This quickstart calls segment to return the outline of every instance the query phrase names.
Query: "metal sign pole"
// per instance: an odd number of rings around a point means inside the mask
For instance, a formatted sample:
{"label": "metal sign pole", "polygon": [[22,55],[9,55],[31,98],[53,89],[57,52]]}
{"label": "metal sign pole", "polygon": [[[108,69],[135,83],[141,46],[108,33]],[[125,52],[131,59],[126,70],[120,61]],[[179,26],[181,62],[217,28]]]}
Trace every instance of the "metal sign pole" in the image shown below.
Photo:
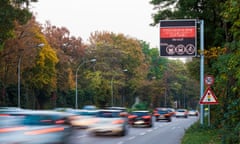
{"label": "metal sign pole", "polygon": [[[200,62],[200,100],[202,96],[203,96],[204,90],[204,20],[200,20],[200,59],[201,57]],[[204,123],[203,118],[204,120],[204,105],[202,104],[200,104],[200,124],[203,124]]]}
{"label": "metal sign pole", "polygon": [[208,105],[208,126],[210,126],[210,118],[211,120],[210,113],[210,105]]}

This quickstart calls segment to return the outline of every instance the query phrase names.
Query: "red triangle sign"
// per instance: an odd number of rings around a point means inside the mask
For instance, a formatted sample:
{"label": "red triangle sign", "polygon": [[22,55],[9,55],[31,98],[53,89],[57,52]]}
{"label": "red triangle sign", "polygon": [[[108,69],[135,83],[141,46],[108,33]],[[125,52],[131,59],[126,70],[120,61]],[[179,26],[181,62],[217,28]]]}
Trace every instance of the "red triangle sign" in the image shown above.
{"label": "red triangle sign", "polygon": [[203,104],[218,104],[217,98],[216,97],[212,90],[211,90],[209,86],[205,91],[203,96],[201,98],[200,102],[198,103]]}

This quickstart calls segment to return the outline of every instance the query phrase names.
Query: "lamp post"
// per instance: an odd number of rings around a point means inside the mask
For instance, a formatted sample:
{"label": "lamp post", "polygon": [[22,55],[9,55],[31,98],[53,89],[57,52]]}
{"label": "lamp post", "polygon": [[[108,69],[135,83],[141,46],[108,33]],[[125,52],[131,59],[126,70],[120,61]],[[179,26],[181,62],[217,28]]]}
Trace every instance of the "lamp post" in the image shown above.
{"label": "lamp post", "polygon": [[[124,94],[122,98],[122,106],[126,106],[123,104],[125,103],[126,89],[127,77],[125,77],[125,81]],[[123,71],[124,73],[128,72],[128,69],[124,69]]]}
{"label": "lamp post", "polygon": [[[114,96],[113,87],[113,83],[116,72],[114,70],[114,75],[112,76],[111,83],[111,104],[113,107],[114,103],[114,99],[113,94]],[[129,70],[125,69],[121,71],[126,72]],[[123,101],[123,100],[122,99],[122,101]]]}
{"label": "lamp post", "polygon": [[77,79],[78,72],[80,68],[84,63],[91,62],[95,62],[96,60],[97,59],[92,59],[88,61],[84,61],[80,64],[79,65],[77,68],[75,78],[76,84],[75,97],[75,109],[78,109],[78,77]]}
{"label": "lamp post", "polygon": [[[22,53],[19,57],[18,62],[18,106],[20,109],[21,105],[21,85],[20,87],[21,79],[21,63],[23,55]],[[42,47],[45,45],[42,43],[40,44],[39,44],[36,46],[34,47]]]}

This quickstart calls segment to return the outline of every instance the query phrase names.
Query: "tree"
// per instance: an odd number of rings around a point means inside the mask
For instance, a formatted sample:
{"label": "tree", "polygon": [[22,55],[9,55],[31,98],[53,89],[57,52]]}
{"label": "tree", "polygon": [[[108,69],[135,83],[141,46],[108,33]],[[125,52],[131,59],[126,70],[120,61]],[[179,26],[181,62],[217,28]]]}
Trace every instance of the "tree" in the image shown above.
{"label": "tree", "polygon": [[27,23],[29,19],[31,19],[32,16],[31,11],[30,13],[28,7],[30,4],[30,2],[37,2],[37,0],[19,0],[15,1],[9,0],[1,0],[0,3],[0,7],[1,11],[0,16],[0,49],[3,49],[5,41],[6,40],[9,38],[13,37],[15,35],[14,32],[15,22],[18,22],[19,24],[23,24]]}
{"label": "tree", "polygon": [[[58,60],[55,52],[49,45],[41,31],[39,24],[38,24],[33,17],[28,23],[24,25],[20,25],[16,22],[14,32],[16,36],[13,38],[7,40],[5,45],[5,49],[1,52],[3,59],[7,60],[9,59],[8,63],[14,66],[8,67],[11,74],[11,76],[7,74],[8,73],[3,74],[3,79],[6,86],[17,83],[17,75],[16,68],[21,65],[20,73],[21,81],[21,91],[22,107],[31,107],[35,108],[35,102],[38,104],[39,108],[44,108],[47,104],[49,97],[51,97],[51,93],[56,89],[56,71],[55,67]],[[16,101],[16,95],[11,95]],[[40,45],[45,45],[42,47],[37,47]]]}
{"label": "tree", "polygon": [[[108,80],[107,86],[109,93],[109,100],[111,95],[111,81],[113,82],[113,86],[117,88],[114,89],[114,97],[119,101],[118,105],[122,105],[129,106],[133,103],[134,95],[141,82],[145,79],[147,73],[148,65],[144,62],[145,58],[140,44],[138,40],[124,36],[123,34],[116,34],[108,32],[96,32],[91,34],[89,48],[88,48],[91,53],[89,53],[91,57],[97,58],[97,62],[95,66],[95,70],[100,71],[102,78]],[[112,102],[108,101],[109,105]],[[127,70],[125,72],[122,70]],[[124,95],[129,94],[126,96]]]}
{"label": "tree", "polygon": [[[212,107],[212,112],[211,116],[216,118],[212,122],[217,128],[221,128],[222,132],[222,143],[239,143],[239,124],[240,126],[239,120],[240,104],[238,100],[239,98],[239,46],[240,34],[239,32],[240,20],[239,16],[240,12],[239,8],[240,4],[239,0],[227,0],[215,1],[217,0],[210,1],[206,0],[200,1],[189,1],[179,0],[176,4],[174,11],[171,11],[169,8],[165,10],[160,9],[158,13],[154,15],[154,25],[161,19],[172,18],[194,18],[204,19],[205,23],[205,28],[206,42],[204,54],[205,56],[205,71],[207,74],[211,74],[215,76],[215,83],[213,87],[215,93],[218,97],[219,101],[219,105]],[[155,5],[162,4],[172,4],[170,0],[168,1],[165,0],[161,1],[156,0],[152,0],[151,3]],[[194,62],[195,64],[191,66],[190,65],[194,63],[189,64],[190,70],[196,69],[196,64],[200,62]]]}

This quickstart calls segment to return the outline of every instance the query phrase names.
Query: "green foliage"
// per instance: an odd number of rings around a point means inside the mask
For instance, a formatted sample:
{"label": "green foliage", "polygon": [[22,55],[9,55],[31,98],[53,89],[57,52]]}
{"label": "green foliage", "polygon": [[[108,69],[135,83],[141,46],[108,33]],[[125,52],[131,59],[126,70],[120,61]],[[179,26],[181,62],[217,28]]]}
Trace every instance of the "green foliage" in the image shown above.
{"label": "green foliage", "polygon": [[[158,24],[159,20],[168,19],[180,19],[184,18],[189,19],[204,19],[205,25],[205,48],[206,52],[204,52],[205,56],[205,73],[215,75],[215,82],[213,88],[220,102],[219,106],[214,107],[213,116],[214,118],[213,122],[216,127],[221,128],[223,137],[223,143],[239,143],[239,128],[234,129],[239,126],[240,116],[239,100],[240,71],[239,67],[240,59],[239,61],[240,51],[240,17],[239,19],[240,11],[240,0],[225,0],[221,1],[215,0],[204,0],[200,1],[194,0],[182,0],[176,1],[176,6],[172,5],[172,0],[152,0],[151,3],[155,6],[159,8],[157,13],[153,15],[154,24]],[[188,69],[190,70],[190,74],[197,80],[200,74],[195,72],[198,70],[199,61],[198,60],[188,64]],[[161,7],[170,4],[174,8],[168,7],[163,8]]]}
{"label": "green foliage", "polygon": [[210,129],[207,125],[202,125],[198,122],[194,124],[189,128],[187,129],[183,138],[181,142],[181,144],[221,144],[221,135],[219,130],[211,127]]}
{"label": "green foliage", "polygon": [[148,109],[148,105],[146,103],[142,102],[140,103],[135,105],[133,109],[134,110],[147,110]]}
{"label": "green foliage", "polygon": [[0,3],[0,10],[1,8],[0,15],[0,45],[2,46],[7,39],[13,37],[14,35],[13,31],[15,26],[15,23],[16,21],[20,23],[20,24],[24,24],[28,22],[28,20],[30,20],[32,16],[31,12],[28,9],[28,7],[24,7],[25,5],[29,6],[30,0],[20,0],[16,1],[6,0],[1,0]]}

